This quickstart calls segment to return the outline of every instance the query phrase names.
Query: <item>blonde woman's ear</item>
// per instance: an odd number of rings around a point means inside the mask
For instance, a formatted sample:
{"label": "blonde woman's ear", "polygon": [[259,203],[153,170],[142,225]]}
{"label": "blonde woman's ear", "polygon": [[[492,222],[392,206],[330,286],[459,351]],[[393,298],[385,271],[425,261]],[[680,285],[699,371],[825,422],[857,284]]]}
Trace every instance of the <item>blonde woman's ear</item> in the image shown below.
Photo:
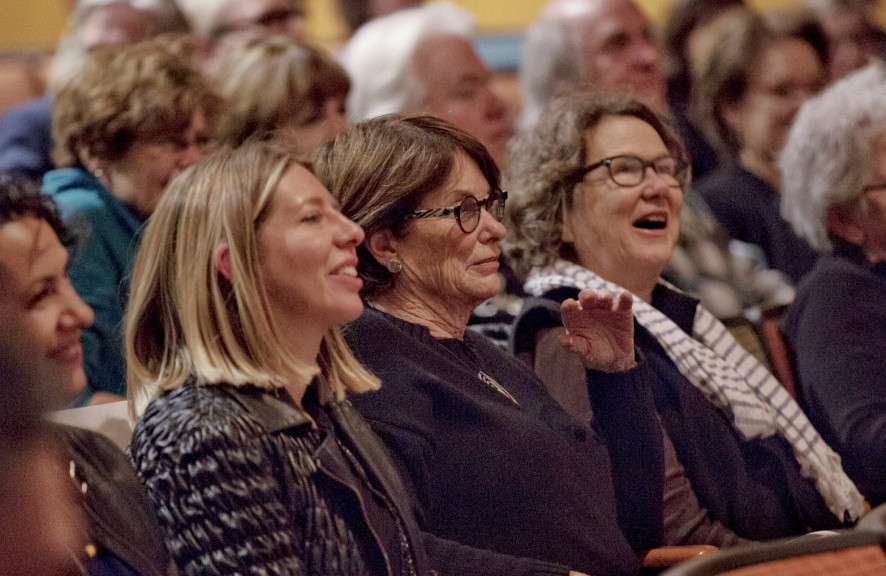
{"label": "blonde woman's ear", "polygon": [[226,243],[220,243],[214,251],[213,263],[216,268],[224,277],[230,281],[232,280],[232,275],[229,245]]}

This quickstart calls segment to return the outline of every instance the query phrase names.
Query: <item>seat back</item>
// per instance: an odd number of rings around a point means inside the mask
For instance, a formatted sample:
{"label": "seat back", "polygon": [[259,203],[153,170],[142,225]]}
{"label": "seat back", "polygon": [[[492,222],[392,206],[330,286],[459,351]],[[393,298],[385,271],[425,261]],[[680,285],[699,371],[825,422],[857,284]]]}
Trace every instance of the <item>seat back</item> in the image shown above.
{"label": "seat back", "polygon": [[48,415],[50,420],[71,426],[92,430],[100,433],[107,437],[123,450],[128,446],[132,433],[132,428],[129,418],[127,401],[88,406],[57,411]]}
{"label": "seat back", "polygon": [[853,530],[822,535],[812,534],[803,537],[746,545],[684,562],[664,572],[662,576],[761,576],[765,575],[794,576],[861,576],[886,575],[886,534],[860,530]]}
{"label": "seat back", "polygon": [[780,381],[782,385],[795,400],[800,401],[799,394],[790,353],[787,347],[780,329],[780,321],[788,306],[786,305],[765,309],[762,313],[761,330],[764,346],[773,375]]}
{"label": "seat back", "polygon": [[867,512],[859,521],[856,527],[858,529],[878,532],[882,534],[886,534],[886,504],[880,504],[880,505]]}

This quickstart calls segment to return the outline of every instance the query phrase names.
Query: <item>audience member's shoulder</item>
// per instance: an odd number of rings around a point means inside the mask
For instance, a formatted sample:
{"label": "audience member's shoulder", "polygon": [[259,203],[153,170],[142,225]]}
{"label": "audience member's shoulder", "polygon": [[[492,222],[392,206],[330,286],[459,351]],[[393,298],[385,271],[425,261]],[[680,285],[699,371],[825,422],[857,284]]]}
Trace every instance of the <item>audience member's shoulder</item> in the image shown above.
{"label": "audience member's shoulder", "polygon": [[52,100],[50,96],[43,95],[12,106],[7,109],[0,118],[0,124],[6,126],[23,122],[28,122],[29,127],[44,126],[48,128],[51,124],[51,120]]}
{"label": "audience member's shoulder", "polygon": [[133,451],[140,439],[169,437],[179,439],[190,436],[206,439],[218,435],[232,434],[237,431],[249,434],[257,434],[259,428],[254,419],[249,417],[243,406],[232,392],[234,387],[222,384],[199,385],[190,381],[151,400],[144,413],[135,426],[133,437]]}
{"label": "audience member's shoulder", "polygon": [[120,448],[104,435],[97,431],[53,422],[52,429],[55,436],[68,454],[88,456],[93,461],[125,461],[125,457]]}

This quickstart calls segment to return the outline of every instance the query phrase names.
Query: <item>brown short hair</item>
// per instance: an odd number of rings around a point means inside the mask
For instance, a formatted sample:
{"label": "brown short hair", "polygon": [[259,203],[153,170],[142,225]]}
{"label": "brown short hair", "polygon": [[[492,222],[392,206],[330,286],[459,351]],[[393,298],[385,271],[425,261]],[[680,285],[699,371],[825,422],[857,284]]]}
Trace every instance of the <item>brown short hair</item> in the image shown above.
{"label": "brown short hair", "polygon": [[[477,164],[491,188],[500,188],[500,171],[484,145],[468,133],[443,120],[427,115],[391,115],[375,118],[355,125],[318,150],[314,159],[315,173],[340,203],[343,214],[361,226],[367,237],[386,228],[401,237],[409,232],[406,216],[417,208],[424,198],[444,185],[456,167],[458,152],[464,153]],[[370,254],[364,244],[358,247],[360,277],[364,279],[363,296],[369,298],[385,291],[393,284],[394,276]]]}
{"label": "brown short hair", "polygon": [[161,36],[154,39],[133,45],[100,49],[90,53],[83,65],[56,95],[53,107],[52,131],[56,146],[52,157],[58,167],[82,167],[80,152],[83,147],[99,160],[112,163],[123,157],[135,141],[170,133],[184,132],[190,124],[195,111],[202,110],[211,127],[221,106],[221,100],[212,90],[199,72],[189,64],[189,44],[180,37]]}

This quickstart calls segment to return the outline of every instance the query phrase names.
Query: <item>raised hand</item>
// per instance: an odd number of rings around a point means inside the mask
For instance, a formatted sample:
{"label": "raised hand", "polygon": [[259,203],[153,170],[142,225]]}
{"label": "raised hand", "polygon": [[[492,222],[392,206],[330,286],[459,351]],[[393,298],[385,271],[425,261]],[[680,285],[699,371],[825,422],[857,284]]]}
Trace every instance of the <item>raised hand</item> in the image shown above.
{"label": "raised hand", "polygon": [[560,344],[580,358],[585,368],[607,372],[616,372],[630,369],[636,365],[633,336],[632,295],[625,291],[616,302],[608,289],[598,292],[587,289],[580,292],[577,299],[567,299],[561,305],[561,317],[566,331],[559,339]]}

